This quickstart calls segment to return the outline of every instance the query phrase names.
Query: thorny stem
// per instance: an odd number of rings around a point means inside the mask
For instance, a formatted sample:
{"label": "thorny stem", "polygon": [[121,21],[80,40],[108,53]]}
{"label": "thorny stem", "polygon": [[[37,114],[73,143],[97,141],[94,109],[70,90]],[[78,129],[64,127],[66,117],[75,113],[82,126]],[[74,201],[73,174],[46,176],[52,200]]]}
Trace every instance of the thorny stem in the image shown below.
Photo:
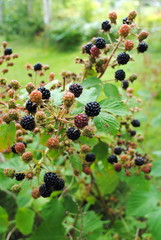
{"label": "thorny stem", "polygon": [[111,60],[119,46],[122,40],[122,37],[120,37],[120,40],[119,38],[118,42],[112,52],[110,56],[105,65],[104,71],[97,77],[100,78],[104,75],[104,74]]}

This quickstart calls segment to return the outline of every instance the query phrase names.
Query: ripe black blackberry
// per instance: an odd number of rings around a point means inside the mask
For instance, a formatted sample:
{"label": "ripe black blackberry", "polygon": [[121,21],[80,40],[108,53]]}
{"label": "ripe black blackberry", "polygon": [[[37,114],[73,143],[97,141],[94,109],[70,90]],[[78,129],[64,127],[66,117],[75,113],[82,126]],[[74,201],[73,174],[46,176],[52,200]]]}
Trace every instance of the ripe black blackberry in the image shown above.
{"label": "ripe black blackberry", "polygon": [[57,178],[57,179],[54,184],[54,190],[57,190],[58,191],[63,189],[65,185],[64,180],[60,178]]}
{"label": "ripe black blackberry", "polygon": [[68,129],[66,133],[68,138],[74,141],[78,139],[79,139],[79,138],[81,134],[80,130],[73,127],[72,127]]}
{"label": "ripe black blackberry", "polygon": [[70,85],[69,89],[71,93],[72,92],[76,98],[77,97],[78,97],[82,94],[83,88],[80,84],[75,83],[75,84]]}
{"label": "ripe black blackberry", "polygon": [[93,153],[88,153],[87,155],[86,153],[85,160],[85,161],[90,162],[94,162],[96,158],[95,154]]}
{"label": "ripe black blackberry", "polygon": [[114,152],[116,155],[120,155],[122,152],[122,148],[120,147],[115,147]]}
{"label": "ripe black blackberry", "polygon": [[122,81],[124,80],[126,75],[124,71],[125,70],[119,69],[121,70],[117,70],[115,73],[115,79]]}
{"label": "ripe black blackberry", "polygon": [[12,53],[12,49],[10,48],[6,48],[4,51],[4,55],[11,55]]}
{"label": "ripe black blackberry", "polygon": [[50,196],[52,192],[50,188],[45,184],[42,184],[39,188],[40,195],[44,198],[50,197]]}
{"label": "ripe black blackberry", "polygon": [[15,173],[15,178],[17,181],[21,181],[25,178],[25,174],[23,173]]}
{"label": "ripe black blackberry", "polygon": [[129,86],[129,81],[125,80],[123,80],[122,83],[122,88],[126,90]]}
{"label": "ripe black blackberry", "polygon": [[110,31],[111,27],[111,25],[109,21],[107,20],[106,20],[102,22],[102,30],[104,30],[106,32]]}
{"label": "ripe black blackberry", "polygon": [[130,130],[130,136],[132,137],[136,135],[136,131],[134,130]]}
{"label": "ripe black blackberry", "polygon": [[118,64],[123,65],[127,64],[127,63],[130,59],[130,58],[129,54],[125,53],[126,52],[121,52],[123,53],[118,54],[117,59]]}
{"label": "ripe black blackberry", "polygon": [[97,39],[96,37],[95,43],[96,47],[100,49],[101,49],[105,48],[106,44],[106,42],[104,38],[98,37]]}
{"label": "ripe black blackberry", "polygon": [[99,115],[99,114],[101,110],[100,104],[98,102],[94,101],[93,102],[87,103],[85,107],[85,112],[87,116],[92,117]]}
{"label": "ripe black blackberry", "polygon": [[85,52],[89,54],[91,54],[90,51],[90,50],[93,46],[94,45],[90,42],[88,43],[84,46],[84,48]]}
{"label": "ripe black blackberry", "polygon": [[146,42],[142,41],[142,42],[138,44],[137,48],[138,52],[143,53],[146,51],[147,51],[148,47],[148,44]]}
{"label": "ripe black blackberry", "polygon": [[26,115],[21,119],[20,124],[22,127],[23,128],[26,130],[30,130],[30,131],[34,130],[35,126],[35,121],[33,117],[34,116],[28,115]]}
{"label": "ripe black blackberry", "polygon": [[46,185],[46,186],[51,187],[49,186],[54,186],[54,184],[58,177],[56,173],[50,172],[46,172],[48,173],[45,173],[44,177],[44,181]]}
{"label": "ripe black blackberry", "polygon": [[26,109],[27,109],[29,113],[36,113],[37,108],[37,104],[33,103],[30,99],[26,102]]}
{"label": "ripe black blackberry", "polygon": [[122,21],[123,23],[124,24],[130,25],[131,23],[131,21],[127,18],[129,17],[125,17],[125,19],[124,17]]}
{"label": "ripe black blackberry", "polygon": [[49,99],[51,95],[49,90],[44,87],[38,87],[40,88],[36,89],[42,93],[42,99]]}
{"label": "ripe black blackberry", "polygon": [[133,119],[131,123],[133,127],[140,127],[140,121],[136,119]]}
{"label": "ripe black blackberry", "polygon": [[144,158],[143,158],[139,156],[135,158],[135,165],[140,166],[144,164]]}
{"label": "ripe black blackberry", "polygon": [[118,161],[117,156],[113,155],[112,153],[108,158],[109,159],[107,159],[109,163],[114,164],[112,163],[117,163]]}
{"label": "ripe black blackberry", "polygon": [[42,66],[43,67],[41,63],[36,63],[34,66],[34,71],[38,71],[42,70]]}

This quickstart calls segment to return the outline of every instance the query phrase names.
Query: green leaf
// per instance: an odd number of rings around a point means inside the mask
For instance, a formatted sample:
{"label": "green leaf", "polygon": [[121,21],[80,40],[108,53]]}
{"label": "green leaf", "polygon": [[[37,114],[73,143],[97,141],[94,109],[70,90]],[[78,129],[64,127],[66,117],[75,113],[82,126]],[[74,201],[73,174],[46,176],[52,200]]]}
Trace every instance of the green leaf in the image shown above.
{"label": "green leaf", "polygon": [[148,216],[148,223],[149,229],[150,229],[153,236],[155,240],[160,240],[161,238],[161,233],[160,229],[161,223],[161,207],[157,206],[159,207],[155,207],[157,208],[151,212]]}
{"label": "green leaf", "polygon": [[86,104],[89,102],[93,101],[97,101],[96,100],[100,92],[100,88],[98,89],[97,87],[97,89],[93,87],[93,88],[88,89],[84,89],[80,97],[76,99],[78,100],[77,101],[85,105]]}
{"label": "green leaf", "polygon": [[19,231],[25,235],[29,234],[33,231],[32,230],[33,227],[35,214],[31,209],[23,207],[24,208],[19,208],[16,214],[16,226],[19,230]]}
{"label": "green leaf", "polygon": [[53,103],[53,105],[57,106],[62,104],[62,99],[64,92],[60,90],[62,89],[60,88],[56,88],[56,89],[51,91],[51,99]]}
{"label": "green leaf", "polygon": [[0,206],[0,233],[3,233],[7,230],[8,226],[8,215],[6,211],[3,207]]}
{"label": "green leaf", "polygon": [[117,87],[115,85],[108,83],[107,82],[104,86],[104,90],[105,94],[108,98],[114,98],[118,100],[120,100],[121,99],[120,94]]}
{"label": "green leaf", "polygon": [[82,164],[81,160],[78,155],[72,155],[69,160],[70,160],[71,163],[73,168],[79,171],[80,173],[82,170]]}
{"label": "green leaf", "polygon": [[104,99],[106,100],[102,100],[100,103],[101,109],[102,111],[106,111],[116,115],[123,116],[127,115],[129,112],[126,105],[123,102],[119,101],[115,100],[117,99]]}
{"label": "green leaf", "polygon": [[158,193],[155,188],[152,188],[148,191],[143,190],[140,186],[140,188],[138,187],[137,189],[132,192],[127,202],[127,207],[126,211],[128,215],[133,216],[138,216],[138,217],[142,216],[146,216],[147,214],[155,209],[158,203],[159,199]]}
{"label": "green leaf", "polygon": [[108,145],[101,141],[96,145],[95,145],[92,151],[93,152],[95,153],[97,159],[100,160],[104,160],[102,159],[107,158],[108,150]]}
{"label": "green leaf", "polygon": [[14,141],[15,141],[16,129],[15,124],[12,122],[8,123],[10,124],[1,124],[0,127],[0,151],[2,151],[8,147],[13,145]]}
{"label": "green leaf", "polygon": [[46,147],[46,143],[47,141],[50,137],[51,136],[45,133],[47,132],[43,132],[40,136],[40,143],[41,145],[45,145]]}
{"label": "green leaf", "polygon": [[99,78],[95,77],[89,77],[91,78],[87,78],[80,84],[84,87],[82,88],[90,88],[101,84],[99,83],[103,83],[102,82]]}
{"label": "green leaf", "polygon": [[96,127],[99,132],[107,133],[109,132],[113,135],[117,133],[119,127],[117,119],[112,115],[105,112],[101,111],[99,115],[94,118],[94,123]]}

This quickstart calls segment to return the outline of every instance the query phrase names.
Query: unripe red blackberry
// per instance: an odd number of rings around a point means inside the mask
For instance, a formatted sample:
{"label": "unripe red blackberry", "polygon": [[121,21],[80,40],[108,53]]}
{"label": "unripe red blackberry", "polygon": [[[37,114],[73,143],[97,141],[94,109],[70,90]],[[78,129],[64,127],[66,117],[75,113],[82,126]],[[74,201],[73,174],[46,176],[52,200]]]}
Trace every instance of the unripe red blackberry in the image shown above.
{"label": "unripe red blackberry", "polygon": [[49,138],[47,141],[46,146],[50,149],[58,149],[59,147],[59,139],[58,141],[57,137],[51,137],[53,138]]}
{"label": "unripe red blackberry", "polygon": [[10,48],[6,48],[4,51],[4,55],[11,55],[12,53],[12,49]]}
{"label": "unripe red blackberry", "polygon": [[133,127],[140,127],[140,121],[136,119],[133,119],[131,123]]}
{"label": "unripe red blackberry", "polygon": [[114,148],[114,152],[116,155],[120,155],[122,152],[122,148],[120,147],[116,147]]}
{"label": "unripe red blackberry", "polygon": [[134,10],[130,12],[128,16],[128,19],[132,21],[134,20],[137,15],[136,10],[135,12]]}
{"label": "unripe red blackberry", "polygon": [[90,151],[90,147],[87,145],[83,145],[82,144],[81,149],[80,151],[83,153],[86,153]]}
{"label": "unripe red blackberry", "polygon": [[72,127],[68,129],[66,133],[68,138],[74,141],[78,139],[79,139],[79,138],[81,134],[81,133],[79,129],[74,129],[76,128]]}
{"label": "unripe red blackberry", "polygon": [[33,154],[30,152],[26,152],[22,154],[22,158],[24,162],[28,163],[29,162],[33,159]]}
{"label": "unripe red blackberry", "polygon": [[91,57],[99,57],[99,56],[101,53],[100,49],[95,46],[94,46],[90,49]]}
{"label": "unripe red blackberry", "polygon": [[125,80],[123,81],[122,82],[122,88],[126,90],[129,86],[129,81]]}
{"label": "unripe red blackberry", "polygon": [[130,59],[130,58],[129,54],[125,53],[126,52],[121,52],[123,53],[118,54],[117,59],[118,64],[123,65],[127,64],[127,63]]}
{"label": "unripe red blackberry", "polygon": [[93,46],[94,45],[90,42],[88,43],[85,45],[84,44],[84,49],[85,53],[86,53],[90,54],[90,50]]}
{"label": "unripe red blackberry", "polygon": [[55,75],[52,71],[49,75],[49,77],[50,81],[54,80]]}
{"label": "unripe red blackberry", "polygon": [[12,59],[15,59],[19,57],[20,56],[16,53],[14,53],[12,57],[14,58]]}
{"label": "unripe red blackberry", "polygon": [[127,37],[130,31],[130,27],[126,24],[124,24],[120,27],[119,31],[119,35],[125,38],[126,37]]}
{"label": "unripe red blackberry", "polygon": [[111,22],[112,23],[116,24],[117,17],[117,13],[115,12],[110,12],[109,15],[108,15]]}
{"label": "unripe red blackberry", "polygon": [[142,31],[138,34],[138,38],[139,42],[143,41],[144,40],[148,37],[149,33],[143,30],[144,31]]}
{"label": "unripe red blackberry", "polygon": [[69,86],[70,93],[71,91],[73,93],[75,97],[78,97],[82,94],[83,88],[80,84],[75,83]]}
{"label": "unripe red blackberry", "polygon": [[101,27],[104,32],[109,32],[111,28],[111,25],[109,21],[107,20],[106,20],[102,22]]}
{"label": "unripe red blackberry", "polygon": [[135,158],[135,165],[140,166],[144,164],[145,162],[144,163],[144,158],[143,158],[139,156]]}
{"label": "unripe red blackberry", "polygon": [[38,199],[40,197],[40,193],[39,188],[34,188],[32,191],[32,196],[34,199]]}
{"label": "unripe red blackberry", "polygon": [[38,64],[35,64],[33,68],[34,68],[34,71],[38,71],[42,70],[42,66],[43,67],[41,63],[36,63]]}
{"label": "unripe red blackberry", "polygon": [[48,188],[46,184],[42,184],[39,188],[40,195],[44,198],[50,197],[50,196],[52,192],[50,188],[49,187]]}
{"label": "unripe red blackberry", "polygon": [[35,126],[35,122],[34,118],[30,115],[26,115],[21,119],[20,124],[22,127],[23,128],[26,130],[30,130],[30,131],[34,130]]}
{"label": "unripe red blackberry", "polygon": [[101,110],[100,104],[98,102],[94,101],[93,102],[87,103],[85,107],[85,112],[87,116],[91,117],[98,116]]}
{"label": "unripe red blackberry", "polygon": [[126,75],[124,71],[125,70],[119,69],[121,70],[117,70],[115,73],[115,79],[121,81],[123,81],[125,79]]}
{"label": "unripe red blackberry", "polygon": [[40,88],[36,89],[42,93],[42,99],[49,99],[51,95],[50,92],[47,88],[43,87],[38,87]]}
{"label": "unripe red blackberry", "polygon": [[114,166],[114,168],[116,172],[120,172],[122,169],[122,165],[119,163],[115,163]]}
{"label": "unripe red blackberry", "polygon": [[90,163],[95,161],[96,157],[94,153],[88,153],[87,155],[86,153],[85,160],[85,161],[90,162]]}
{"label": "unripe red blackberry", "polygon": [[46,119],[46,115],[44,111],[37,111],[35,115],[35,117],[38,123],[39,122],[44,121]]}
{"label": "unripe red blackberry", "polygon": [[151,172],[151,168],[148,166],[146,165],[142,167],[141,170],[143,172],[147,174]]}
{"label": "unripe red blackberry", "polygon": [[112,154],[107,158],[107,159],[109,163],[114,164],[112,163],[117,163],[118,161],[117,156]]}
{"label": "unripe red blackberry", "polygon": [[34,91],[35,87],[33,83],[30,82],[26,85],[26,89],[29,94],[33,91]]}
{"label": "unripe red blackberry", "polygon": [[90,167],[88,166],[87,166],[83,168],[83,172],[87,175],[91,175],[92,171]]}
{"label": "unripe red blackberry", "polygon": [[145,53],[143,52],[147,51],[148,47],[148,44],[143,41],[139,43],[137,47],[137,48],[138,53]]}
{"label": "unripe red blackberry", "polygon": [[13,178],[15,174],[15,170],[14,169],[6,168],[3,170],[3,172],[6,177]]}
{"label": "unripe red blackberry", "polygon": [[9,71],[6,67],[5,69],[2,69],[2,73],[5,74]]}
{"label": "unripe red blackberry", "polygon": [[96,47],[100,49],[101,49],[105,48],[106,44],[106,42],[104,38],[98,37],[97,39],[96,37],[95,43]]}
{"label": "unripe red blackberry", "polygon": [[81,129],[88,125],[88,116],[84,114],[77,114],[79,115],[75,116],[74,121],[75,126]]}
{"label": "unripe red blackberry", "polygon": [[73,103],[75,99],[75,97],[73,93],[71,92],[65,92],[63,96],[63,101],[65,106],[69,108],[69,106],[70,108]]}
{"label": "unripe red blackberry", "polygon": [[34,104],[30,99],[26,102],[26,107],[25,105],[26,109],[26,111],[27,109],[29,113],[36,113],[37,107],[38,106],[35,102]]}
{"label": "unripe red blackberry", "polygon": [[25,148],[25,144],[21,142],[19,142],[15,144],[15,149],[16,153],[22,154],[23,152],[24,154]]}
{"label": "unripe red blackberry", "polygon": [[27,172],[25,177],[27,178],[25,179],[32,180],[34,176],[34,173],[32,172]]}
{"label": "unripe red blackberry", "polygon": [[18,81],[16,80],[11,80],[10,82],[10,86],[15,90],[19,89],[20,87],[20,85]]}
{"label": "unripe red blackberry", "polygon": [[4,41],[3,40],[2,45],[5,49],[8,44],[8,42]]}
{"label": "unripe red blackberry", "polygon": [[15,178],[17,181],[21,181],[25,178],[25,174],[23,173],[15,173]]}
{"label": "unripe red blackberry", "polygon": [[30,98],[31,102],[36,103],[41,103],[42,99],[42,94],[39,90],[35,90],[30,93]]}
{"label": "unripe red blackberry", "polygon": [[125,51],[131,51],[133,49],[134,45],[133,41],[129,40],[126,40],[124,43]]}
{"label": "unripe red blackberry", "polygon": [[12,89],[11,88],[8,92],[8,96],[11,98],[13,98],[15,94],[15,91]]}
{"label": "unripe red blackberry", "polygon": [[12,120],[18,121],[19,119],[19,114],[17,110],[15,109],[9,109],[8,114],[8,115],[11,121]]}

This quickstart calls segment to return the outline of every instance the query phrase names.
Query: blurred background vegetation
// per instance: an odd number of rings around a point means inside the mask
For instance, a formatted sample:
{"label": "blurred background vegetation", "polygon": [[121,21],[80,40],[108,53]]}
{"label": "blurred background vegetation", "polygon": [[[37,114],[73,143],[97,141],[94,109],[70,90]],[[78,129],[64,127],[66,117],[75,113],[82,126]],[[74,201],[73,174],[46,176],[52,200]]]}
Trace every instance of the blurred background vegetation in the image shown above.
{"label": "blurred background vegetation", "polygon": [[[26,63],[34,64],[37,62],[50,65],[50,70],[56,74],[56,78],[60,78],[60,71],[65,70],[77,72],[81,71],[81,66],[73,64],[76,56],[82,57],[81,50],[81,45],[89,41],[93,37],[103,35],[100,31],[101,21],[108,19],[109,11],[117,11],[119,19],[121,25],[121,19],[126,17],[130,10],[136,10],[138,14],[136,22],[141,27],[150,33],[148,41],[149,47],[148,51],[144,56],[140,54],[134,56],[135,64],[130,64],[126,68],[127,75],[134,72],[138,73],[138,79],[133,85],[135,94],[142,99],[142,111],[135,116],[141,121],[140,133],[143,133],[145,140],[141,144],[141,148],[153,157],[155,161],[151,175],[157,177],[152,180],[155,185],[158,184],[158,180],[161,176],[161,165],[160,161],[161,155],[161,147],[160,143],[161,129],[161,114],[160,110],[161,96],[161,61],[160,57],[161,49],[161,0],[133,0],[110,0],[61,0],[57,1],[51,0],[0,0],[0,41],[7,40],[13,51],[19,53],[20,56],[15,65],[14,70],[11,69],[6,76],[8,80],[17,79],[23,85],[30,81],[27,75],[24,67]],[[112,77],[111,73],[106,73],[104,79]],[[111,31],[112,37],[116,34]]]}

